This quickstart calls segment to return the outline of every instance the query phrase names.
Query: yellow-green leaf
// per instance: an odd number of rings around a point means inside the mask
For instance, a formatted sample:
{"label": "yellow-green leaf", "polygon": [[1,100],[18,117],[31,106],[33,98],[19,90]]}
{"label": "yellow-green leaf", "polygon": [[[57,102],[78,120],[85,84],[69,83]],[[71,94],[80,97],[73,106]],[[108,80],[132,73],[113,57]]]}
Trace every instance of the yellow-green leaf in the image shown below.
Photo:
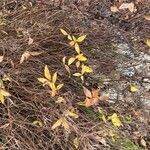
{"label": "yellow-green leaf", "polygon": [[43,78],[37,78],[39,82],[43,83],[44,85],[47,81],[48,83],[47,79]]}
{"label": "yellow-green leaf", "polygon": [[0,94],[1,94],[6,97],[11,95],[6,91],[2,89],[0,89]]}
{"label": "yellow-green leaf", "polygon": [[61,126],[62,122],[62,118],[58,119],[54,124],[53,123],[52,130],[60,126]]}
{"label": "yellow-green leaf", "polygon": [[56,89],[56,87],[54,83],[50,82],[48,82],[49,87],[53,90],[55,91]]}
{"label": "yellow-green leaf", "polygon": [[66,36],[67,35],[69,34],[65,31],[65,30],[61,28],[60,30],[62,34]]}
{"label": "yellow-green leaf", "polygon": [[4,104],[5,99],[3,95],[1,93],[0,95],[0,103]]}
{"label": "yellow-green leaf", "polygon": [[53,75],[52,80],[53,83],[55,83],[57,79],[57,73],[56,71]]}
{"label": "yellow-green leaf", "polygon": [[115,112],[111,117],[112,124],[116,127],[120,127],[122,123],[121,122],[117,114]]}
{"label": "yellow-green leaf", "polygon": [[80,54],[75,57],[80,61],[86,61],[88,59],[82,54]]}
{"label": "yellow-green leaf", "polygon": [[45,65],[44,72],[44,76],[49,80],[51,80],[51,76],[47,65]]}
{"label": "yellow-green leaf", "polygon": [[82,65],[82,73],[83,75],[86,71],[86,73],[90,73],[93,72],[92,68],[90,68],[90,67],[86,65]]}
{"label": "yellow-green leaf", "polygon": [[81,77],[81,73],[74,73],[73,76],[79,77],[80,75]]}
{"label": "yellow-green leaf", "polygon": [[43,125],[41,121],[36,120],[32,122],[32,124],[38,126],[42,127]]}
{"label": "yellow-green leaf", "polygon": [[78,138],[75,138],[73,141],[73,145],[74,145],[77,150],[79,146],[79,142]]}
{"label": "yellow-green leaf", "polygon": [[150,48],[150,39],[149,37],[146,41],[146,43]]}
{"label": "yellow-green leaf", "polygon": [[83,35],[81,36],[75,41],[80,42],[84,41],[85,37],[86,39],[86,35]]}
{"label": "yellow-green leaf", "polygon": [[75,57],[71,57],[68,61],[68,65],[70,65],[77,59]]}
{"label": "yellow-green leaf", "polygon": [[133,93],[137,92],[138,90],[136,86],[135,85],[131,85],[130,87],[130,91]]}
{"label": "yellow-green leaf", "polygon": [[75,36],[72,36],[73,41],[76,42],[77,40]]}
{"label": "yellow-green leaf", "polygon": [[68,130],[69,129],[69,125],[67,120],[64,118],[62,118],[62,126],[66,129],[64,130]]}
{"label": "yellow-green leaf", "polygon": [[75,44],[75,49],[78,54],[80,54],[80,47],[78,43]]}

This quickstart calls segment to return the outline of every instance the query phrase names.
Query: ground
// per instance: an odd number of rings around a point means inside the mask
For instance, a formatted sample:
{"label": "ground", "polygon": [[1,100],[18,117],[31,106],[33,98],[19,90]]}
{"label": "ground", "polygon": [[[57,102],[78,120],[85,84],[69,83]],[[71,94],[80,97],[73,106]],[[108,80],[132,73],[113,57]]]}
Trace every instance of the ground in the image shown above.
{"label": "ground", "polygon": [[[150,149],[150,132],[149,128],[150,118],[150,47],[146,44],[146,40],[150,37],[150,21],[144,17],[150,15],[150,0],[52,0],[0,0],[0,57],[4,59],[0,61],[0,81],[3,82],[5,89],[10,95],[6,97],[4,104],[0,103],[0,149],[19,150],[52,150],[70,150],[74,149],[93,150],[139,150]],[[82,35],[86,35],[86,39],[80,44],[83,54],[88,58],[87,64],[93,69],[93,72],[85,75],[84,82],[77,77],[69,76],[62,61],[64,57],[68,58],[72,56],[76,55],[75,49],[68,44],[68,39],[59,30],[63,29],[72,35],[78,37]],[[52,74],[57,70],[58,76],[58,83],[64,84],[57,96],[51,97],[47,86],[43,86],[37,79],[43,76],[43,71],[46,64]],[[79,105],[79,103],[84,101],[85,97],[83,90],[83,86],[89,89],[100,88],[100,95],[108,95],[109,99],[105,101],[101,101],[96,105],[89,107]],[[69,126],[66,130],[60,126],[54,129],[52,128],[54,124],[59,118],[63,117],[66,110],[73,110],[79,118],[73,117],[65,116]],[[110,118],[115,112],[121,122],[121,126],[117,127],[113,125]],[[118,8],[124,3],[132,4],[134,10]],[[56,99],[61,96],[65,99],[65,103],[56,103]],[[77,71],[75,66],[71,65],[71,73]],[[28,53],[30,56],[21,61],[22,56]],[[130,86],[134,86],[137,90],[133,93]],[[112,11],[112,7],[117,8],[117,12]],[[37,52],[31,54],[27,52]]]}

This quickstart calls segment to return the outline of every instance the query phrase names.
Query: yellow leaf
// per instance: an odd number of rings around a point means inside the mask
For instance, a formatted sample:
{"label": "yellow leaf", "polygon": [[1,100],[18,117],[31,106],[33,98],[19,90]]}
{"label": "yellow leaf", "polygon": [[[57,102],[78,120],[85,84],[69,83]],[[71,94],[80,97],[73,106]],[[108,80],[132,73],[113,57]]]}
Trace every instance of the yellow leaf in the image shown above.
{"label": "yellow leaf", "polygon": [[57,93],[57,91],[56,90],[52,90],[51,93],[51,97],[54,97]]}
{"label": "yellow leaf", "polygon": [[76,43],[73,41],[72,41],[68,43],[70,44],[68,45],[72,46]]}
{"label": "yellow leaf", "polygon": [[72,112],[68,110],[69,111],[66,111],[65,115],[75,118],[75,119],[79,117],[78,115],[73,112]]}
{"label": "yellow leaf", "polygon": [[63,63],[64,65],[66,61],[66,57],[63,57],[62,61]]}
{"label": "yellow leaf", "polygon": [[38,121],[36,120],[32,122],[32,124],[38,126],[42,127],[43,125],[41,121]]}
{"label": "yellow leaf", "polygon": [[73,41],[76,42],[77,40],[75,36],[72,36]]}
{"label": "yellow leaf", "polygon": [[71,57],[68,61],[68,66],[72,64],[76,59],[77,58]]}
{"label": "yellow leaf", "polygon": [[56,87],[54,83],[50,82],[48,82],[49,87],[54,91],[56,90]]}
{"label": "yellow leaf", "polygon": [[116,127],[120,127],[121,126],[121,122],[117,114],[115,112],[111,117],[112,124]]}
{"label": "yellow leaf", "polygon": [[83,75],[86,71],[86,73],[90,73],[93,72],[92,68],[90,68],[90,67],[86,65],[82,65],[82,73]]}
{"label": "yellow leaf", "polygon": [[57,90],[60,90],[63,86],[65,84],[60,84],[57,86]]}
{"label": "yellow leaf", "polygon": [[5,99],[3,95],[0,93],[0,103],[4,104]]}
{"label": "yellow leaf", "polygon": [[55,83],[57,79],[57,73],[56,71],[53,75],[52,80],[53,83]]}
{"label": "yellow leaf", "polygon": [[80,42],[84,41],[85,37],[86,39],[86,35],[83,35],[81,36],[75,41]]}
{"label": "yellow leaf", "polygon": [[146,42],[146,43],[150,48],[150,38],[148,38]]}
{"label": "yellow leaf", "polygon": [[73,76],[79,77],[80,75],[81,77],[81,73],[74,73]]}
{"label": "yellow leaf", "polygon": [[65,65],[65,68],[69,74],[69,77],[71,73],[70,70],[69,66]]}
{"label": "yellow leaf", "polygon": [[47,79],[43,78],[37,78],[39,82],[43,83],[44,85],[47,81]]}
{"label": "yellow leaf", "polygon": [[6,91],[2,89],[0,89],[0,94],[1,94],[6,97],[11,95]]}
{"label": "yellow leaf", "polygon": [[76,67],[79,68],[80,66],[80,61],[77,61],[76,63]]}
{"label": "yellow leaf", "polygon": [[53,123],[52,130],[60,126],[61,126],[62,122],[62,118],[58,119],[54,124]]}
{"label": "yellow leaf", "polygon": [[73,141],[73,145],[74,145],[77,150],[79,146],[79,142],[78,138],[75,138]]}
{"label": "yellow leaf", "polygon": [[86,61],[88,59],[82,54],[80,54],[75,57],[80,61]]}
{"label": "yellow leaf", "polygon": [[47,65],[45,65],[44,72],[44,76],[49,80],[51,80],[51,76]]}
{"label": "yellow leaf", "polygon": [[75,44],[75,49],[78,54],[80,54],[80,47],[78,43]]}
{"label": "yellow leaf", "polygon": [[66,130],[70,129],[69,128],[68,121],[64,118],[62,118],[62,125],[65,129]]}
{"label": "yellow leaf", "polygon": [[133,93],[137,92],[138,90],[136,86],[135,85],[131,85],[130,87],[130,91]]}
{"label": "yellow leaf", "polygon": [[72,39],[71,35],[69,35],[66,37],[70,40],[72,40]]}
{"label": "yellow leaf", "polygon": [[54,102],[57,103],[66,103],[65,99],[62,97],[58,97],[58,99]]}
{"label": "yellow leaf", "polygon": [[61,28],[60,30],[62,34],[66,36],[67,35],[69,34],[65,31],[65,30]]}

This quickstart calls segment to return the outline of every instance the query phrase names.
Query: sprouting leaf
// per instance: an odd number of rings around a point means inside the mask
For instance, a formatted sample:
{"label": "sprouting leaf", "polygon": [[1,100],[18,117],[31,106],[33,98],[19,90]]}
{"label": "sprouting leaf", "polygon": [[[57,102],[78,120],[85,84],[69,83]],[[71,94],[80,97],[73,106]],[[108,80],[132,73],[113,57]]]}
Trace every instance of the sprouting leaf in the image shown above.
{"label": "sprouting leaf", "polygon": [[69,34],[65,31],[65,30],[61,28],[60,30],[62,34],[66,36],[67,35]]}
{"label": "sprouting leaf", "polygon": [[57,86],[57,90],[60,90],[63,86],[65,84],[60,84]]}
{"label": "sprouting leaf", "polygon": [[150,38],[147,38],[146,43],[150,48]]}
{"label": "sprouting leaf", "polygon": [[69,77],[71,73],[70,70],[69,66],[65,65],[65,68],[69,74]]}
{"label": "sprouting leaf", "polygon": [[87,35],[83,35],[81,36],[75,41],[80,42],[81,42],[85,40],[86,36]]}
{"label": "sprouting leaf", "polygon": [[66,129],[64,130],[68,130],[69,129],[69,125],[67,120],[64,118],[62,118],[62,126]]}
{"label": "sprouting leaf", "polygon": [[48,82],[47,79],[43,78],[37,78],[39,82],[43,83],[44,84]]}
{"label": "sprouting leaf", "polygon": [[78,138],[74,138],[73,142],[73,146],[74,145],[77,150],[79,146],[79,142]]}
{"label": "sprouting leaf", "polygon": [[57,73],[56,71],[53,75],[52,80],[53,83],[55,83],[57,79]]}
{"label": "sprouting leaf", "polygon": [[75,36],[72,36],[73,41],[76,43],[77,40]]}
{"label": "sprouting leaf", "polygon": [[28,40],[28,45],[31,45],[33,42],[33,40],[30,36]]}
{"label": "sprouting leaf", "polygon": [[0,79],[0,88],[4,88],[3,80]]}
{"label": "sprouting leaf", "polygon": [[129,3],[122,3],[122,4],[119,8],[120,10],[129,9],[131,11],[129,12],[134,12],[136,10],[133,2]]}
{"label": "sprouting leaf", "polygon": [[78,77],[82,75],[81,73],[75,73],[72,75]]}
{"label": "sprouting leaf", "polygon": [[32,122],[32,124],[38,126],[42,127],[43,125],[41,121],[36,120]]}
{"label": "sprouting leaf", "polygon": [[78,43],[75,44],[75,49],[78,54],[80,54],[80,47]]}
{"label": "sprouting leaf", "polygon": [[82,74],[80,77],[82,81],[83,83],[84,81],[84,76]]}
{"label": "sprouting leaf", "polygon": [[71,57],[68,61],[68,65],[70,65],[77,59],[75,57]]}
{"label": "sprouting leaf", "polygon": [[66,57],[67,56],[63,57],[62,61],[64,65],[66,62]]}
{"label": "sprouting leaf", "polygon": [[48,82],[49,87],[54,91],[56,91],[56,87],[54,83],[52,82]]}
{"label": "sprouting leaf", "polygon": [[145,15],[144,17],[145,19],[150,21],[150,15]]}
{"label": "sprouting leaf", "polygon": [[1,94],[6,97],[11,95],[6,91],[2,89],[0,89],[0,94]]}
{"label": "sprouting leaf", "polygon": [[5,99],[3,95],[0,93],[0,103],[4,104]]}
{"label": "sprouting leaf", "polygon": [[44,76],[49,80],[51,80],[51,76],[47,65],[45,65],[44,72]]}
{"label": "sprouting leaf", "polygon": [[82,54],[80,54],[75,57],[80,61],[86,61],[88,59]]}
{"label": "sprouting leaf", "polygon": [[76,67],[79,68],[80,66],[80,61],[77,61],[76,63]]}
{"label": "sprouting leaf", "polygon": [[53,123],[52,130],[60,126],[61,126],[62,122],[62,118],[58,119],[54,124]]}
{"label": "sprouting leaf", "polygon": [[58,97],[58,99],[54,102],[59,104],[60,103],[66,103],[65,99],[62,97]]}
{"label": "sprouting leaf", "polygon": [[51,93],[51,97],[54,97],[57,93],[57,91],[56,90],[52,90]]}
{"label": "sprouting leaf", "polygon": [[5,56],[0,56],[0,62],[2,62],[4,57]]}
{"label": "sprouting leaf", "polygon": [[70,46],[74,46],[76,44],[74,43],[76,42],[73,41],[69,42],[69,44]]}
{"label": "sprouting leaf", "polygon": [[116,127],[120,127],[122,123],[121,122],[117,114],[115,112],[111,117],[112,124]]}
{"label": "sprouting leaf", "polygon": [[79,117],[76,113],[73,112],[68,110],[69,111],[66,111],[65,115],[68,116],[75,118],[75,119]]}
{"label": "sprouting leaf", "polygon": [[138,90],[136,86],[135,85],[131,85],[130,87],[130,91],[133,93],[137,92]]}
{"label": "sprouting leaf", "polygon": [[66,37],[70,40],[72,40],[72,39],[71,35],[69,35]]}
{"label": "sprouting leaf", "polygon": [[86,73],[90,73],[93,72],[92,68],[90,68],[90,67],[86,65],[82,65],[82,73],[83,75],[86,71]]}

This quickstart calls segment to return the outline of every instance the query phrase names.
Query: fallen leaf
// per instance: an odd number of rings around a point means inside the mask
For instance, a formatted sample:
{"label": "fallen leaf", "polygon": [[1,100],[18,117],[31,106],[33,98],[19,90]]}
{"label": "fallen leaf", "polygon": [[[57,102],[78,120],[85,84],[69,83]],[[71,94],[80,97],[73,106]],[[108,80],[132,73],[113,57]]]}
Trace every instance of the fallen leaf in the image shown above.
{"label": "fallen leaf", "polygon": [[72,117],[76,119],[79,117],[77,114],[73,112],[68,110],[69,111],[66,111],[65,115],[68,116]]}
{"label": "fallen leaf", "polygon": [[142,137],[140,142],[142,146],[146,148],[147,146],[146,142]]}
{"label": "fallen leaf", "polygon": [[58,97],[58,99],[54,102],[59,104],[60,103],[66,103],[65,99],[62,97]]}
{"label": "fallen leaf", "polygon": [[78,138],[74,138],[73,142],[73,146],[74,145],[77,150],[79,146],[79,142]]}
{"label": "fallen leaf", "polygon": [[31,45],[33,42],[33,40],[30,36],[28,40],[28,45]]}
{"label": "fallen leaf", "polygon": [[146,43],[150,48],[150,38],[147,38]]}
{"label": "fallen leaf", "polygon": [[2,62],[4,57],[5,56],[0,56],[0,62]]}
{"label": "fallen leaf", "polygon": [[119,10],[116,6],[112,6],[111,5],[110,10],[115,13],[119,11]]}
{"label": "fallen leaf", "polygon": [[53,123],[52,130],[60,126],[61,126],[62,122],[62,118],[58,119],[54,124]]}
{"label": "fallen leaf", "polygon": [[149,21],[150,21],[150,15],[145,15],[144,18]]}
{"label": "fallen leaf", "polygon": [[132,3],[122,3],[122,4],[119,8],[120,10],[129,9],[131,11],[129,12],[134,12],[136,10],[134,4],[135,3],[130,2]]}
{"label": "fallen leaf", "polygon": [[32,122],[32,124],[38,126],[42,127],[43,125],[41,121],[36,120]]}

